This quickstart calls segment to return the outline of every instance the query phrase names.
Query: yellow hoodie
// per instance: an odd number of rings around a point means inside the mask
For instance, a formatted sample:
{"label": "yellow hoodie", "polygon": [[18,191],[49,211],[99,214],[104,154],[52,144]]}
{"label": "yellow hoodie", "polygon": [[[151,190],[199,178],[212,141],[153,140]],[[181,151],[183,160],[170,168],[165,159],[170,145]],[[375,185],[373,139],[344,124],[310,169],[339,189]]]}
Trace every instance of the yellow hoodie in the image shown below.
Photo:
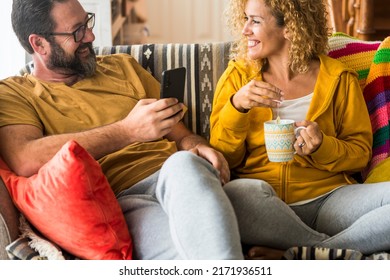
{"label": "yellow hoodie", "polygon": [[239,112],[232,106],[230,99],[240,88],[255,78],[261,80],[261,75],[257,76],[250,75],[251,71],[241,62],[230,61],[228,66],[217,85],[213,103],[213,109],[210,120],[211,124],[211,145],[224,154],[232,170],[233,176],[244,178],[255,178],[264,180],[270,183],[282,200],[289,204],[317,197],[343,185],[356,183],[350,175],[363,169],[371,158],[372,136],[371,125],[368,112],[358,80],[356,72],[347,68],[340,62],[327,56],[320,56],[321,65],[311,104],[305,119],[318,123],[323,135],[323,141],[321,145],[315,152],[308,156],[295,155],[292,161],[285,163],[279,163],[269,162],[265,148],[263,126],[264,122],[273,118],[271,108],[254,108],[246,113]]}

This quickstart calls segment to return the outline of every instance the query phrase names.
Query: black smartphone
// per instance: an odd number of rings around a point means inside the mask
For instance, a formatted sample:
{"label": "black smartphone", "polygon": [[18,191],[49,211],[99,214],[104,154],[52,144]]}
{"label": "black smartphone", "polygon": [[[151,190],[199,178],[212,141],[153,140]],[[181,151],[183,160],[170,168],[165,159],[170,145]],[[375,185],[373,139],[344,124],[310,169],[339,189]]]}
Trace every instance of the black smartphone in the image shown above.
{"label": "black smartphone", "polygon": [[170,69],[163,71],[162,76],[161,88],[160,93],[160,98],[168,98],[170,97],[177,98],[179,102],[183,103],[184,101],[185,80],[186,68],[184,67],[180,67],[178,68]]}

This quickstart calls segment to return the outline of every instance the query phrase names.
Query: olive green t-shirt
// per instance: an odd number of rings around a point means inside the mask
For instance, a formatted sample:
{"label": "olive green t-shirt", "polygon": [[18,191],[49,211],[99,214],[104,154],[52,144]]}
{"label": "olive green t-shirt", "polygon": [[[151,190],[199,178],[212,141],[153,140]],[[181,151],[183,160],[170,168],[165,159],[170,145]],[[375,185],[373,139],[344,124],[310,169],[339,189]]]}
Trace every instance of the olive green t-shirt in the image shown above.
{"label": "olive green t-shirt", "polygon": [[[19,77],[11,77],[0,82],[0,126],[22,124],[35,126],[42,130],[45,136],[83,131],[109,124],[125,118],[139,100],[145,98],[159,98],[159,90],[160,86],[157,80],[130,56],[125,54],[113,54],[115,55],[97,57],[98,65],[96,73],[93,77],[82,80],[71,86],[67,86],[63,83],[55,83],[41,81],[29,74]],[[175,143],[163,139],[145,143],[135,143],[98,160],[115,193],[119,192],[157,171],[168,157],[177,150]]]}

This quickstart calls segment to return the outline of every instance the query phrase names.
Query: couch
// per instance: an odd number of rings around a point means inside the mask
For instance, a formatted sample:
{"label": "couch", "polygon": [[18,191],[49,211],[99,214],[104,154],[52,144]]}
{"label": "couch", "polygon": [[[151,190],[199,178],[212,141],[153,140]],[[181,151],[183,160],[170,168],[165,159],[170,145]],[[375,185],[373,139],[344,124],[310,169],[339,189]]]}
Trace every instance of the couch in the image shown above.
{"label": "couch", "polygon": [[[159,80],[161,80],[161,70],[183,66],[187,68],[185,97],[185,102],[188,107],[188,112],[185,117],[185,123],[192,131],[209,139],[209,116],[212,109],[213,93],[218,79],[226,67],[229,60],[230,42],[213,42],[202,44],[151,44],[105,47],[96,47],[95,49],[98,55],[105,55],[113,53],[128,53],[135,57],[140,64]],[[389,154],[389,120],[390,114],[386,111],[378,110],[383,102],[383,94],[387,94],[387,102],[389,102],[389,91],[372,86],[377,82],[377,78],[385,64],[388,77],[390,72],[389,63],[381,63],[380,59],[387,56],[387,62],[389,62],[390,37],[382,42],[364,42],[340,33],[336,33],[329,38],[330,48],[329,55],[343,61],[358,72],[361,85],[365,95],[373,123],[374,143],[374,156],[368,167],[361,175],[364,180],[374,167],[386,160]],[[10,259],[10,254],[5,248],[19,238],[20,234],[19,221],[20,214],[14,205],[4,184],[0,179],[0,259]],[[31,72],[33,64],[29,63],[20,71],[20,75]],[[295,258],[293,249],[290,253],[290,258]],[[388,106],[385,99],[384,107]],[[378,50],[385,49],[383,53]],[[389,82],[386,86],[390,89]],[[368,87],[371,92],[367,92]],[[328,254],[325,258],[330,258]],[[376,72],[370,75],[372,71]],[[382,68],[378,69],[378,65]]]}

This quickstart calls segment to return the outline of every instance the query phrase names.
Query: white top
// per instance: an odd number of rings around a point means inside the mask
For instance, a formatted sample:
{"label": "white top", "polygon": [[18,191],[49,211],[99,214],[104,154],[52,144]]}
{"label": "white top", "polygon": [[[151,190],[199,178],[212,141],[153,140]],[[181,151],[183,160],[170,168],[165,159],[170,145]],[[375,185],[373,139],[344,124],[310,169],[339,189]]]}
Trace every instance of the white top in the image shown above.
{"label": "white top", "polygon": [[311,101],[313,96],[313,93],[296,99],[286,100],[285,100],[281,103],[279,108],[274,108],[272,109],[275,117],[274,116],[275,120],[278,114],[278,109],[279,109],[279,115],[280,119],[290,119],[296,121],[301,121],[306,119],[306,115]]}

